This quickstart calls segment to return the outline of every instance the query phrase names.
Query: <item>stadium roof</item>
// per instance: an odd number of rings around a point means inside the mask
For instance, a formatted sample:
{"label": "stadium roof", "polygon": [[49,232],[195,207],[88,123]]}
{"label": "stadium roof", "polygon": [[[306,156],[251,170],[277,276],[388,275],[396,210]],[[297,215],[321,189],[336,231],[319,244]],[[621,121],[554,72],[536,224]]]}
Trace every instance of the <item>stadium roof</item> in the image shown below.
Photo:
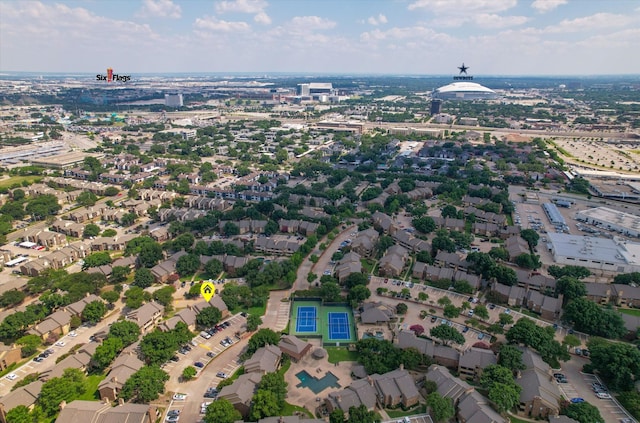
{"label": "stadium roof", "polygon": [[492,90],[475,82],[456,82],[440,87],[436,89],[436,93],[462,92],[478,92],[490,94],[497,94]]}

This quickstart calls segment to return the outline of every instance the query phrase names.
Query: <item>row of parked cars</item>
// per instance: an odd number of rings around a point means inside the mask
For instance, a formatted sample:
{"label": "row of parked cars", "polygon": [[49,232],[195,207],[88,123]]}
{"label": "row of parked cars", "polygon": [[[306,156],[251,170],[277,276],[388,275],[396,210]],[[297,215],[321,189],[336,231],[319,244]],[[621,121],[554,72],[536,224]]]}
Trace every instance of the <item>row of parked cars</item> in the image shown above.
{"label": "row of parked cars", "polygon": [[209,329],[200,333],[200,336],[204,338],[205,339],[210,339],[214,334],[227,328],[230,326],[230,322],[226,321]]}

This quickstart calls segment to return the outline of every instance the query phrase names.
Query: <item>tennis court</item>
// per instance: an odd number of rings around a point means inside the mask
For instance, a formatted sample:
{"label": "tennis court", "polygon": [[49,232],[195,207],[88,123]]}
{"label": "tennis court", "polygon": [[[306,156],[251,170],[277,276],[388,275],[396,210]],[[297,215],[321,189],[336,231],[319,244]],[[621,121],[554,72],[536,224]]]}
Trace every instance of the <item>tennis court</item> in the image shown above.
{"label": "tennis court", "polygon": [[328,326],[329,340],[350,340],[350,332],[348,314],[345,312],[327,312],[328,322]]}
{"label": "tennis court", "polygon": [[302,306],[297,308],[296,328],[296,332],[301,333],[312,333],[317,331],[317,307],[313,306]]}

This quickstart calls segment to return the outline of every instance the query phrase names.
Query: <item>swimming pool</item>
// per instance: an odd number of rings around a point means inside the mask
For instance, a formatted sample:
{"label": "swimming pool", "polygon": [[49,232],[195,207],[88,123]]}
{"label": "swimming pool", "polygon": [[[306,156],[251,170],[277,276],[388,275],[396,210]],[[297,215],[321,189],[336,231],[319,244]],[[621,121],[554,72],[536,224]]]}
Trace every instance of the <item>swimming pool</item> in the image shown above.
{"label": "swimming pool", "polygon": [[296,377],[302,382],[295,386],[298,387],[307,387],[315,393],[313,394],[318,394],[327,388],[330,387],[340,388],[341,386],[338,382],[338,378],[330,372],[327,372],[323,378],[319,379],[309,374],[307,371],[304,370],[296,374]]}

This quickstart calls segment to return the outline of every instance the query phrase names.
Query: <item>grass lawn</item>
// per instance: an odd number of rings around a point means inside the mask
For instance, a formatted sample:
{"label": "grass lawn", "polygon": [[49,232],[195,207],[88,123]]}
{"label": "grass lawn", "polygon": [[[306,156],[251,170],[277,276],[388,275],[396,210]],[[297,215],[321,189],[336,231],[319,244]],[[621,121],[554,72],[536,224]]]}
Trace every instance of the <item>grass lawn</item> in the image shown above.
{"label": "grass lawn", "polygon": [[361,263],[363,268],[365,271],[364,273],[369,274],[371,273],[375,265],[375,261],[374,261],[367,259],[361,259]]}
{"label": "grass lawn", "polygon": [[524,420],[517,418],[513,416],[509,416],[510,420],[511,423],[529,423],[529,421],[528,420]]}
{"label": "grass lawn", "polygon": [[328,360],[330,363],[334,363],[348,361],[357,361],[358,354],[354,351],[350,351],[344,347],[326,347],[328,354]]}
{"label": "grass lawn", "polygon": [[290,404],[286,402],[285,403],[280,413],[280,415],[285,416],[293,416],[296,411],[300,414],[301,414],[309,418],[313,418],[314,417],[312,413],[310,411],[305,408]]}
{"label": "grass lawn", "polygon": [[632,309],[622,308],[618,308],[618,311],[625,314],[633,316],[640,317],[640,309]]}
{"label": "grass lawn", "polygon": [[101,381],[105,378],[105,374],[97,374],[95,375],[91,375],[87,377],[87,391],[81,396],[76,399],[83,400],[92,401],[99,400],[100,396],[98,390],[98,386]]}
{"label": "grass lawn", "polygon": [[23,181],[26,181],[33,182],[37,180],[41,180],[43,178],[40,176],[14,176],[7,179],[1,179],[0,182],[0,188],[7,188],[17,183],[17,184],[21,185]]}
{"label": "grass lawn", "polygon": [[396,418],[417,414],[421,414],[426,413],[426,408],[427,408],[425,404],[421,404],[420,406],[413,408],[409,410],[405,411],[401,409],[391,410],[387,409],[386,411],[389,416],[390,417],[395,419]]}

